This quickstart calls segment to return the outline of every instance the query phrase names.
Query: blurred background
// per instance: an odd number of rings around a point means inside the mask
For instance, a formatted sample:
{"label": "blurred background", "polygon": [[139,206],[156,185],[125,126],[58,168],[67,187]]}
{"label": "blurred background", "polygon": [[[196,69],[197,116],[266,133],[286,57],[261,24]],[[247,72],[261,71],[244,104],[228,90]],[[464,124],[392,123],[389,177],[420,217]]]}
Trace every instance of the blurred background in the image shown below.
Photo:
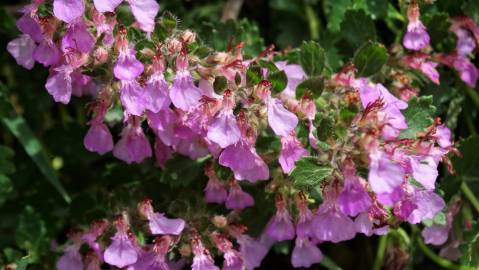
{"label": "blurred background", "polygon": [[[92,220],[112,216],[123,207],[132,207],[141,198],[148,196],[154,200],[167,202],[187,185],[200,190],[205,184],[201,165],[177,156],[162,173],[151,160],[141,165],[125,165],[108,154],[104,156],[90,153],[83,147],[82,141],[88,127],[87,98],[74,98],[68,106],[55,103],[44,87],[48,71],[37,63],[31,71],[19,67],[5,49],[8,42],[18,35],[14,20],[19,16],[18,11],[27,1],[1,0],[0,5],[0,56],[0,190],[0,265],[15,262],[17,269],[52,269],[59,255],[55,248],[66,241],[66,235],[71,228],[88,225]],[[326,51],[329,68],[337,70],[350,58],[362,42],[370,39],[377,40],[389,47],[401,38],[406,24],[404,1],[368,0],[259,0],[229,1],[207,0],[161,0],[161,11],[169,10],[180,19],[182,27],[196,30],[202,40],[218,50],[225,49],[229,38],[245,41],[247,54],[254,55],[263,50],[266,45],[274,44],[277,50],[291,49],[301,44],[303,40],[317,40]],[[438,88],[425,80],[420,83],[421,95],[432,94],[438,114],[454,132],[456,141],[476,134],[479,124],[477,115],[479,100],[476,89],[463,89],[451,71],[443,69],[440,75],[445,79]],[[321,249],[328,259],[311,269],[380,269],[375,263],[379,241],[378,237],[367,238],[359,235],[353,240],[338,244],[321,244]],[[446,52],[455,48],[454,36],[447,32],[447,16],[467,14],[479,22],[479,1],[440,0],[423,8],[424,20],[430,31],[433,48]],[[424,254],[414,239],[418,232],[405,228],[406,235],[392,235],[384,254],[385,269],[441,269]],[[263,263],[262,269],[290,269],[289,245],[283,243],[274,246]],[[463,178],[447,176],[447,181],[441,179],[441,189],[447,200],[458,192]],[[478,148],[467,153],[468,166],[474,167],[478,159]],[[265,217],[252,215],[256,227],[264,226],[271,213],[261,213]],[[477,179],[469,184],[477,195],[479,187]],[[471,206],[461,214],[473,216]],[[122,116],[113,112],[106,116],[113,118]],[[182,183],[172,183],[169,179],[183,179]],[[118,126],[111,134],[120,134]],[[164,194],[161,190],[172,190],[171,194]],[[181,170],[180,175],[171,175]],[[223,23],[227,19],[237,20]]]}

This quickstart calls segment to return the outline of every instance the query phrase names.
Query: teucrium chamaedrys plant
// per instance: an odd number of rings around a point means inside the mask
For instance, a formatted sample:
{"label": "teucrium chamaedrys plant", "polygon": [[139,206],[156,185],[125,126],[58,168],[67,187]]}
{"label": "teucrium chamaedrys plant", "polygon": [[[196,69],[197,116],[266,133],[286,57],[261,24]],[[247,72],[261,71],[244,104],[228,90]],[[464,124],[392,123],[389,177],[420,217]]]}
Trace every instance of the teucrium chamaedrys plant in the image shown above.
{"label": "teucrium chamaedrys plant", "polygon": [[[229,43],[226,51],[220,52],[206,46],[194,32],[177,27],[177,20],[168,12],[157,18],[159,7],[155,0],[128,0],[123,4],[129,7],[135,20],[134,24],[125,27],[115,12],[122,1],[54,0],[52,7],[40,0],[35,0],[25,8],[16,25],[22,34],[8,44],[8,50],[20,65],[30,70],[36,62],[50,69],[45,87],[55,101],[68,104],[73,96],[91,96],[89,129],[83,141],[87,150],[103,155],[109,152],[127,164],[140,163],[154,155],[159,166],[167,170],[172,155],[184,155],[201,163],[209,180],[203,190],[205,203],[225,205],[220,215],[208,208],[191,211],[192,205],[167,212],[173,219],[154,211],[151,200],[146,199],[138,204],[137,214],[131,209],[122,210],[115,219],[95,222],[86,230],[73,232],[57,265],[58,269],[99,269],[103,263],[123,269],[179,269],[186,264],[191,264],[192,269],[218,269],[212,257],[223,254],[223,269],[256,269],[275,241],[295,240],[290,259],[294,267],[309,267],[324,258],[317,244],[328,241],[335,243],[352,239],[359,233],[367,235],[383,235],[403,222],[414,224],[431,222],[422,233],[427,244],[445,244],[457,206],[448,207],[436,190],[437,167],[442,160],[452,172],[447,153],[456,152],[449,129],[438,119],[434,119],[430,96],[419,97],[406,71],[417,69],[434,83],[439,84],[438,62],[453,67],[468,86],[475,85],[479,73],[468,57],[477,44],[479,27],[469,18],[454,18],[450,29],[457,37],[457,49],[451,54],[433,54],[429,47],[430,37],[420,17],[418,4],[413,0],[408,7],[408,26],[402,42],[405,49],[388,49],[375,41],[366,42],[343,68],[335,72],[327,65],[325,52],[317,42],[305,42],[296,52],[278,53],[270,46],[258,55],[243,55],[243,48],[248,46],[247,42]],[[275,198],[276,211],[258,237],[248,236],[242,211],[255,205],[254,198],[242,189],[247,183]],[[376,82],[373,75],[384,69],[391,77],[387,84]],[[122,110],[122,121],[106,120],[105,116],[112,110]],[[124,125],[116,143],[109,129],[116,125]],[[255,147],[258,140],[271,142],[268,149]],[[88,247],[86,253],[79,250],[85,243]],[[114,234],[107,233],[110,227],[114,228]],[[259,205],[267,210],[272,205]]]}

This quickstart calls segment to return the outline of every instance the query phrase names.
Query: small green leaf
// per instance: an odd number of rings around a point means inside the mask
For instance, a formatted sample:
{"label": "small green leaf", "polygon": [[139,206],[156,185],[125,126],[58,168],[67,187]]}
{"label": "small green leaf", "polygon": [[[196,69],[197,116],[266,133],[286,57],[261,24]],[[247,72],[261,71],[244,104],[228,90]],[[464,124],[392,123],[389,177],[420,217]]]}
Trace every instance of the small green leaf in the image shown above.
{"label": "small green leaf", "polygon": [[29,206],[27,206],[22,214],[21,214],[15,236],[17,245],[28,252],[35,257],[41,253],[46,251],[48,247],[47,234],[45,223],[41,218],[39,214],[35,212],[33,208]]}
{"label": "small green leaf", "polygon": [[414,97],[409,101],[408,108],[403,111],[403,114],[406,119],[408,126],[409,127],[401,132],[399,138],[402,139],[411,138],[413,139],[417,137],[417,132],[424,132],[427,128],[433,124],[433,115],[437,109],[432,105],[432,96],[423,96],[418,98]]}
{"label": "small green leaf", "polygon": [[287,85],[288,80],[286,74],[283,70],[279,71],[276,71],[269,74],[268,79],[271,83],[272,85],[272,89],[274,93],[278,93],[285,89]]}
{"label": "small green leaf", "polygon": [[388,56],[387,49],[381,44],[374,42],[369,42],[364,44],[361,48],[357,50],[354,57],[353,62],[358,71],[357,73],[358,77],[366,77],[371,76],[380,71],[383,65],[387,62]]}
{"label": "small green leaf", "polygon": [[316,98],[320,96],[324,88],[324,82],[323,78],[319,76],[315,76],[307,79],[298,85],[296,89],[296,98],[300,99],[306,92],[307,91],[309,91],[314,95],[312,96]]}
{"label": "small green leaf", "polygon": [[247,83],[251,86],[256,85],[261,81],[263,77],[261,67],[257,65],[251,65],[248,69],[246,73]]}
{"label": "small green leaf", "polygon": [[369,16],[362,10],[349,10],[344,14],[344,19],[341,24],[341,33],[343,38],[355,47],[359,47],[364,43],[368,41],[376,41],[376,30],[373,22],[370,16]]}
{"label": "small green leaf", "polygon": [[301,188],[305,188],[309,189],[318,185],[327,177],[331,175],[333,168],[327,165],[321,165],[317,163],[317,157],[305,157],[296,162],[296,165],[294,169],[291,173],[291,177],[293,178],[293,183],[295,187]]}
{"label": "small green leaf", "polygon": [[225,89],[227,86],[227,79],[223,76],[217,76],[214,81],[213,86],[214,91],[218,94],[222,94]]}
{"label": "small green leaf", "polygon": [[316,42],[313,41],[303,42],[303,43],[300,49],[299,56],[299,61],[303,69],[308,76],[313,76],[320,75],[323,70],[325,63],[325,53],[323,48]]}

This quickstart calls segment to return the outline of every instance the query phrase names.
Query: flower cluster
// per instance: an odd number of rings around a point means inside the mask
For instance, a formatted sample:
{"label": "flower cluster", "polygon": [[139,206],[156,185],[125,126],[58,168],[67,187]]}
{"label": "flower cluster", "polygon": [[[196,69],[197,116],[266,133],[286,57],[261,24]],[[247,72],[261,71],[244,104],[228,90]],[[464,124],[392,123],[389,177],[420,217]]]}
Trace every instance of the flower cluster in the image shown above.
{"label": "flower cluster", "polygon": [[[411,95],[402,90],[391,92],[383,85],[364,77],[357,77],[354,66],[347,64],[343,69],[324,80],[325,92],[321,98],[308,91],[299,96],[296,89],[308,77],[300,65],[274,60],[276,53],[270,47],[255,58],[249,59],[242,54],[243,43],[232,44],[227,52],[211,52],[206,56],[199,56],[194,49],[198,42],[193,31],[173,29],[160,39],[155,32],[155,20],[159,7],[155,0],[126,0],[136,22],[127,28],[116,19],[115,9],[124,1],[53,0],[53,16],[39,13],[43,0],[36,0],[22,10],[23,14],[16,24],[22,35],[9,43],[8,50],[23,67],[31,69],[37,61],[51,71],[44,87],[55,101],[67,104],[73,96],[91,95],[95,100],[88,105],[92,115],[84,141],[85,149],[103,155],[112,151],[113,156],[127,163],[140,163],[154,154],[160,168],[177,153],[193,159],[209,157],[204,170],[209,180],[204,189],[205,203],[223,204],[230,214],[200,221],[215,226],[204,230],[185,213],[172,213],[181,218],[171,219],[153,210],[150,199],[140,202],[138,213],[146,220],[149,235],[156,238],[151,242],[140,240],[131,227],[130,220],[139,218],[124,211],[112,223],[116,233],[109,239],[105,237],[110,222],[95,223],[85,232],[72,232],[71,241],[57,265],[58,269],[100,269],[103,263],[123,269],[179,269],[191,258],[192,270],[217,269],[212,258],[216,254],[223,254],[223,269],[258,268],[274,242],[296,239],[291,259],[294,267],[309,267],[323,258],[317,244],[328,241],[335,243],[352,239],[358,232],[368,236],[386,234],[390,228],[404,222],[415,224],[432,219],[444,210],[446,202],[434,191],[439,162],[444,161],[448,164],[447,154],[454,149],[450,130],[437,119],[431,125],[411,136],[402,135],[410,128],[404,113]],[[276,211],[260,236],[254,238],[246,234],[246,227],[241,221],[241,210],[254,206],[254,198],[242,189],[240,183],[271,180],[268,190],[276,199]],[[419,52],[429,45],[429,36],[419,17],[419,8],[413,0],[408,13],[409,23],[403,43],[407,49],[418,51],[401,59],[407,67],[420,70],[435,83],[440,84],[436,65],[425,52]],[[455,67],[466,84],[475,84],[479,73],[466,57],[476,47],[477,26],[466,19],[457,19],[450,29],[459,37],[456,54],[438,56],[442,63]],[[332,170],[321,184],[322,201],[319,205],[307,192],[292,184],[291,177],[298,160],[311,160]],[[332,136],[320,141],[317,120],[346,107],[354,108],[355,114],[350,120],[341,119],[335,124],[342,125],[346,130],[340,138]],[[123,128],[116,143],[109,129],[118,123],[105,121],[106,114],[115,108],[121,108],[123,113]],[[261,138],[279,141],[280,151],[264,152],[256,148],[256,141]],[[444,242],[433,238],[438,229],[447,231],[447,227],[428,227],[423,234],[429,243]],[[279,88],[274,75],[283,71],[288,81]],[[139,40],[129,33],[137,33],[152,46],[138,47]],[[217,168],[228,169],[231,176],[221,180]],[[83,243],[89,246],[87,254],[79,253]],[[319,106],[319,99],[326,99],[328,105]]]}

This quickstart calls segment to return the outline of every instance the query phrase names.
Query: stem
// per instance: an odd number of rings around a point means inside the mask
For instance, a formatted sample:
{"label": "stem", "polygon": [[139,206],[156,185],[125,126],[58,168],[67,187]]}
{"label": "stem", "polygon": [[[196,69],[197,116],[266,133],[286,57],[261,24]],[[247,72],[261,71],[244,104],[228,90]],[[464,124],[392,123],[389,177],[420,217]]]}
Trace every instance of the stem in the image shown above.
{"label": "stem", "polygon": [[387,245],[388,236],[386,235],[380,237],[376,256],[373,267],[373,270],[380,270],[383,264],[383,263],[385,252]]}
{"label": "stem", "polygon": [[461,186],[461,190],[464,194],[465,196],[470,202],[477,212],[479,212],[479,201],[474,194],[467,184],[466,182],[463,182]]}
{"label": "stem", "polygon": [[332,259],[325,255],[323,255],[323,259],[321,260],[320,265],[321,265],[330,270],[342,270],[342,268],[337,265]]}
{"label": "stem", "polygon": [[310,36],[312,40],[319,40],[319,20],[313,9],[311,5],[307,4],[305,6],[305,12],[308,19],[309,26]]}
{"label": "stem", "polygon": [[418,245],[421,250],[427,257],[438,265],[444,268],[449,269],[460,269],[460,267],[450,261],[439,256],[424,243],[420,235],[417,236],[417,241]]}
{"label": "stem", "polygon": [[472,89],[473,88],[467,87],[462,87],[464,88],[466,92],[472,100],[478,110],[479,108],[479,94]]}

